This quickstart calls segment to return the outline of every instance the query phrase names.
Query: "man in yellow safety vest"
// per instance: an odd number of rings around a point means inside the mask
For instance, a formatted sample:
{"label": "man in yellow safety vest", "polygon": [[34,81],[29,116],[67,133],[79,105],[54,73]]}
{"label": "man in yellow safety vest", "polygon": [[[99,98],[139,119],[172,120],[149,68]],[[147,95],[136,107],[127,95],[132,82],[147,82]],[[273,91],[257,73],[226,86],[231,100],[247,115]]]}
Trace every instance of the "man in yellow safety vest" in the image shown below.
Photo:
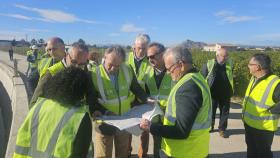
{"label": "man in yellow safety vest", "polygon": [[152,123],[145,119],[142,120],[140,127],[145,130],[150,131],[153,135],[162,137],[160,156],[161,157],[190,158],[204,158],[208,156],[209,150],[209,144],[210,136],[209,131],[211,123],[211,97],[209,87],[204,78],[197,69],[193,67],[192,57],[188,49],[181,46],[175,46],[167,49],[164,55],[164,61],[167,72],[171,75],[172,80],[176,82],[171,91],[168,98],[163,124],[157,123]]}
{"label": "man in yellow safety vest", "polygon": [[245,128],[245,138],[247,146],[247,158],[273,158],[273,154],[271,151],[271,147],[275,131],[277,131],[280,111],[279,107],[280,101],[280,81],[279,77],[273,74],[271,70],[271,60],[268,55],[262,54],[254,54],[249,61],[248,66],[250,73],[252,76],[247,89],[245,95],[243,103],[243,109],[242,116]]}

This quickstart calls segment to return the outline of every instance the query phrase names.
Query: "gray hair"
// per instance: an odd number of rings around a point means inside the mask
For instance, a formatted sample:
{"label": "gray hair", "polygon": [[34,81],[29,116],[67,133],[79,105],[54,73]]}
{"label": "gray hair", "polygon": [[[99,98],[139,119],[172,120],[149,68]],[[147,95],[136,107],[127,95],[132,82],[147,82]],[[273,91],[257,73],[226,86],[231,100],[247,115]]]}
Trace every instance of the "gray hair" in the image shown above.
{"label": "gray hair", "polygon": [[115,53],[124,60],[125,60],[126,56],[125,50],[119,45],[114,45],[110,47],[105,50],[105,54]]}
{"label": "gray hair", "polygon": [[164,53],[166,49],[165,48],[163,44],[157,42],[153,42],[149,44],[148,48],[155,47],[159,48],[158,49],[158,53]]}
{"label": "gray hair", "polygon": [[174,62],[175,63],[181,61],[182,61],[187,64],[193,64],[192,57],[191,53],[190,52],[187,48],[183,47],[180,45],[176,46],[175,46],[167,49],[164,55],[165,56],[169,55],[171,54],[173,58]]}
{"label": "gray hair", "polygon": [[149,35],[145,34],[139,34],[136,36],[135,43],[138,42],[138,41],[147,45],[150,43],[150,39]]}
{"label": "gray hair", "polygon": [[252,58],[260,65],[261,69],[265,70],[266,72],[267,73],[268,73],[272,72],[271,67],[271,60],[269,56],[265,54],[259,53],[254,54],[251,58]]}

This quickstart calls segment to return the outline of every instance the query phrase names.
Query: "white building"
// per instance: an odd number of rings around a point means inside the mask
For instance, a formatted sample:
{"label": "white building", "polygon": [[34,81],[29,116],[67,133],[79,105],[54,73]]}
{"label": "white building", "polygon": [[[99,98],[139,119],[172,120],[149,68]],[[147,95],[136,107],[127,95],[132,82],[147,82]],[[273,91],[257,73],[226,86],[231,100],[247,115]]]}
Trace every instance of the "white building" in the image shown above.
{"label": "white building", "polygon": [[206,46],[203,47],[203,49],[204,51],[215,52],[220,49],[223,48],[227,49],[229,51],[235,51],[237,48],[237,46],[230,44],[225,44],[218,43],[214,44],[210,44]]}

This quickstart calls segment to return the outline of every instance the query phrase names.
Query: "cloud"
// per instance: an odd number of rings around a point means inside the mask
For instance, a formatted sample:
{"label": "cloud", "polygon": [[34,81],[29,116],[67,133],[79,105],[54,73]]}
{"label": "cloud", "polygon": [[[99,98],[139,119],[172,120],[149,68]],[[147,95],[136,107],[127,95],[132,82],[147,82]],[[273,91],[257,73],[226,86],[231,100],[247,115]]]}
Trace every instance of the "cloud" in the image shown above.
{"label": "cloud", "polygon": [[216,16],[220,18],[221,18],[221,22],[224,23],[232,23],[243,22],[257,20],[261,19],[263,17],[258,16],[254,16],[240,15],[235,15],[235,13],[231,11],[226,10],[222,10],[214,14]]}
{"label": "cloud", "polygon": [[0,17],[1,16],[11,17],[24,20],[33,20],[31,19],[33,18],[29,17],[19,14],[8,14],[0,13]]}
{"label": "cloud", "polygon": [[92,20],[82,19],[77,17],[73,14],[64,12],[64,11],[59,10],[45,9],[36,8],[32,7],[28,7],[20,4],[15,4],[15,7],[25,10],[37,13],[38,15],[39,13],[40,18],[34,18],[34,19],[46,22],[54,22],[67,23],[80,22],[92,24],[96,24],[97,22]]}
{"label": "cloud", "polygon": [[220,11],[216,13],[215,12],[215,16],[223,16],[221,17],[226,16],[232,15],[235,14],[231,11],[226,10],[222,10]]}
{"label": "cloud", "polygon": [[247,16],[226,16],[228,17],[224,17],[223,21],[229,23],[243,22],[248,21],[258,20],[262,18],[261,17]]}
{"label": "cloud", "polygon": [[78,19],[77,20],[77,21],[91,24],[96,24],[101,22],[97,22],[92,20]]}
{"label": "cloud", "polygon": [[125,24],[123,24],[121,28],[121,32],[143,32],[146,30],[144,28],[138,27],[133,24],[129,23]]}
{"label": "cloud", "polygon": [[109,34],[108,35],[108,36],[115,37],[116,36],[120,36],[120,33],[111,33]]}

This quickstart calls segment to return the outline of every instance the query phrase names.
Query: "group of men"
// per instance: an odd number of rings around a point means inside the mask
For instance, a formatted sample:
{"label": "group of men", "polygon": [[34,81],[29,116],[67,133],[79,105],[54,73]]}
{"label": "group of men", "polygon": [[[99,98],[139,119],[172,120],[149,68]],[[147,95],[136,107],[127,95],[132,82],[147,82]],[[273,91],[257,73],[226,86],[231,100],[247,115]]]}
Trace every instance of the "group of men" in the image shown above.
{"label": "group of men", "polygon": [[[146,103],[151,104],[158,103],[164,112],[164,116],[156,118],[151,122],[143,118],[139,126],[143,131],[140,138],[141,142],[138,152],[138,157],[148,157],[149,133],[153,134],[154,149],[153,153],[155,158],[162,157],[191,157],[202,158],[209,157],[209,147],[210,133],[214,128],[216,110],[218,106],[220,110],[220,119],[218,129],[221,137],[228,137],[226,132],[230,106],[230,99],[234,92],[233,79],[233,63],[229,58],[227,50],[223,48],[216,52],[216,58],[208,61],[203,67],[201,72],[194,66],[192,56],[188,49],[179,45],[166,49],[162,43],[150,42],[150,37],[146,34],[139,34],[136,38],[132,50],[126,59],[126,52],[121,46],[115,45],[106,49],[101,64],[91,62],[90,67],[88,48],[84,43],[77,42],[72,45],[72,49],[66,54],[63,40],[57,37],[52,38],[47,42],[46,51],[47,55],[39,61],[37,69],[39,76],[39,80],[30,103],[30,111],[19,132],[14,157],[43,157],[47,156],[62,157],[84,157],[91,156],[93,149],[91,145],[92,135],[92,119],[106,115],[122,115],[127,112],[133,107]],[[246,133],[247,153],[248,158],[255,158],[272,157],[271,146],[274,134],[277,129],[278,121],[280,94],[280,79],[271,73],[270,58],[265,54],[255,54],[250,60],[248,66],[253,77],[250,82],[243,102],[243,119]],[[93,128],[96,132],[94,143],[97,158],[111,158],[114,144],[116,158],[125,158],[130,156],[132,149],[131,145],[132,137],[128,132],[119,130],[112,126],[102,123],[95,123]]]}

